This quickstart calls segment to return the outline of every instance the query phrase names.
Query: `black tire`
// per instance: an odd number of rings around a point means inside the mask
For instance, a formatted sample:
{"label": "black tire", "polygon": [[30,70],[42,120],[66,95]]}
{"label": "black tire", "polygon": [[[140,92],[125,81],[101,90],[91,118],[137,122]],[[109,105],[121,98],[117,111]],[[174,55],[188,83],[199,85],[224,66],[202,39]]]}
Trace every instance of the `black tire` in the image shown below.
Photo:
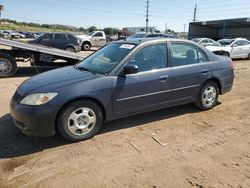
{"label": "black tire", "polygon": [[247,59],[248,60],[250,60],[250,54],[249,52]]}
{"label": "black tire", "polygon": [[[201,110],[209,110],[213,108],[217,104],[219,95],[219,90],[218,86],[215,82],[211,81],[209,81],[205,83],[201,89],[201,91],[200,91],[196,101],[194,103],[197,108]],[[211,101],[208,100],[209,97],[209,99],[211,98]],[[211,97],[210,96],[211,94]]]}
{"label": "black tire", "polygon": [[76,53],[76,50],[72,47],[66,47],[65,50],[69,52],[73,52]]}
{"label": "black tire", "polygon": [[2,78],[9,77],[15,74],[17,70],[17,65],[15,59],[11,56],[7,54],[3,53],[0,53],[0,78]]}
{"label": "black tire", "polygon": [[91,47],[91,44],[88,42],[84,42],[82,45],[82,50],[87,51],[89,51]]}
{"label": "black tire", "polygon": [[[65,139],[72,142],[80,141],[92,138],[98,132],[102,125],[103,121],[103,114],[101,109],[99,105],[94,102],[90,100],[79,100],[74,102],[73,102],[65,106],[59,114],[57,120],[57,129],[61,136]],[[79,130],[77,130],[73,131],[69,129],[77,129],[76,127],[86,122],[84,119],[87,117],[83,115],[84,112],[85,113],[90,117],[96,118],[96,122],[91,125],[91,124],[92,123],[88,124],[90,121],[88,118],[87,121],[85,130],[89,131],[90,132],[84,133],[79,127]],[[71,118],[72,115],[78,115],[81,114],[78,118],[77,116],[77,120]],[[77,122],[77,126],[73,125]],[[79,121],[83,121],[80,124]],[[83,109],[88,109],[86,110],[81,110]]]}

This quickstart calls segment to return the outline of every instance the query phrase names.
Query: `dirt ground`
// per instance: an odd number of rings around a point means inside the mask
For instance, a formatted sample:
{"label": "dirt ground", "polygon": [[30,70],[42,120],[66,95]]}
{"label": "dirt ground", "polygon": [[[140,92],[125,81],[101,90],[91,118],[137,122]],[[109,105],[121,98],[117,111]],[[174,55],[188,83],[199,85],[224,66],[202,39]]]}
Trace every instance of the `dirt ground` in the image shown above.
{"label": "dirt ground", "polygon": [[[177,187],[250,187],[250,61],[238,59],[235,63],[235,82],[232,92],[220,97],[218,106],[209,111],[201,112],[191,105],[186,105],[143,114],[106,123],[97,136],[90,140],[72,144],[64,141],[58,136],[47,138],[32,138],[24,135],[15,127],[9,114],[9,102],[15,90],[21,82],[37,72],[31,67],[21,67],[16,76],[12,78],[0,79],[0,187],[39,187],[43,188],[50,187],[146,187],[156,188]],[[40,68],[39,71],[44,71],[52,68]]]}

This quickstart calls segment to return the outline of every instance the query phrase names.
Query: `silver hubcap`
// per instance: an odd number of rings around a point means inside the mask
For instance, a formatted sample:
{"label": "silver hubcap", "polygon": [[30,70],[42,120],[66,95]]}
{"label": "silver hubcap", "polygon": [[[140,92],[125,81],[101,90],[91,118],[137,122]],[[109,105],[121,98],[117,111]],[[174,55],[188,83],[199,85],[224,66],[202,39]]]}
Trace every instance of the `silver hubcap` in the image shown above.
{"label": "silver hubcap", "polygon": [[89,109],[91,108],[83,107],[85,108],[80,108],[76,110],[71,113],[68,119],[68,128],[71,133],[78,136],[80,135],[84,135],[88,133],[95,127],[96,123],[96,116],[93,110]]}
{"label": "silver hubcap", "polygon": [[8,61],[0,59],[0,73],[7,73],[11,72],[12,66],[12,64]]}
{"label": "silver hubcap", "polygon": [[85,45],[84,47],[87,51],[88,49],[89,51],[90,47],[89,45]]}
{"label": "silver hubcap", "polygon": [[212,86],[208,86],[210,87],[207,87],[204,91],[202,95],[202,102],[203,106],[207,107],[211,107],[214,103],[216,99],[217,93],[216,89]]}

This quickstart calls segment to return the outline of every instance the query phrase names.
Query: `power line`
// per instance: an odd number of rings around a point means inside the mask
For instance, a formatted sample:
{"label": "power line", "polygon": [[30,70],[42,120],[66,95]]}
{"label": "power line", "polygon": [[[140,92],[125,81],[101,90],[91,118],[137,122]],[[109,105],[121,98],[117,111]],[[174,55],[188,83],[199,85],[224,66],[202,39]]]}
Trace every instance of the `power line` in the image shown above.
{"label": "power line", "polygon": [[59,8],[57,7],[69,9],[82,10],[88,12],[93,12],[91,13],[95,12],[95,14],[98,13],[109,13],[122,15],[120,14],[126,14],[138,16],[141,16],[141,14],[138,14],[130,12],[125,12],[110,10],[112,11],[108,10],[108,11],[96,9],[86,8],[81,7],[77,6],[65,5],[54,3],[50,3],[37,0],[31,0],[37,3],[49,6],[53,6]]}

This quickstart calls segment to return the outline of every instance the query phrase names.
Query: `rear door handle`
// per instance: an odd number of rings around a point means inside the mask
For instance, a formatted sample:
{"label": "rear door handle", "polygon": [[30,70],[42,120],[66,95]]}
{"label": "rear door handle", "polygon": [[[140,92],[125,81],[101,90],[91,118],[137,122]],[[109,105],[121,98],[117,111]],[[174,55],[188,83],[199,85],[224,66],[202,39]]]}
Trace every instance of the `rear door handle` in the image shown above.
{"label": "rear door handle", "polygon": [[163,75],[165,76],[161,76],[159,80],[162,82],[164,82],[168,79],[168,75]]}

